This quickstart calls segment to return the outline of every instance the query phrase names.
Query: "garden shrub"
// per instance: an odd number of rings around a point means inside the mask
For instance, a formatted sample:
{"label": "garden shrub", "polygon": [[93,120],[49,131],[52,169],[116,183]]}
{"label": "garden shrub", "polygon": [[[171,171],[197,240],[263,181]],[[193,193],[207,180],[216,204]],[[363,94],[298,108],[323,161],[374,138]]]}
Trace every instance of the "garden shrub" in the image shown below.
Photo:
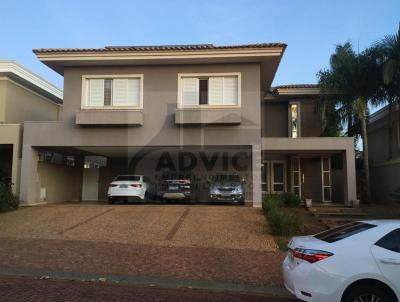
{"label": "garden shrub", "polygon": [[18,208],[18,204],[19,204],[17,197],[13,194],[12,190],[11,185],[7,184],[3,182],[0,182],[0,212],[2,212]]}
{"label": "garden shrub", "polygon": [[282,208],[276,207],[278,208],[271,208],[267,213],[266,217],[267,219],[273,234],[280,236],[288,236],[298,234],[301,230],[303,222],[299,216],[289,211]]}
{"label": "garden shrub", "polygon": [[298,234],[301,230],[303,223],[302,219],[296,213],[289,210],[285,209],[285,207],[297,207],[300,203],[300,199],[292,193],[283,193],[285,194],[273,195],[269,195],[265,194],[263,197],[262,204],[263,212],[268,222],[270,227],[273,234],[279,236],[289,236],[293,235]]}
{"label": "garden shrub", "polygon": [[283,202],[281,195],[270,195],[266,194],[263,196],[262,205],[262,206],[264,214],[265,214],[272,208],[281,207],[284,205]]}
{"label": "garden shrub", "polygon": [[301,199],[296,195],[290,192],[286,192],[286,193],[281,194],[281,198],[283,199],[283,202],[286,207],[297,207],[300,205],[301,201]]}

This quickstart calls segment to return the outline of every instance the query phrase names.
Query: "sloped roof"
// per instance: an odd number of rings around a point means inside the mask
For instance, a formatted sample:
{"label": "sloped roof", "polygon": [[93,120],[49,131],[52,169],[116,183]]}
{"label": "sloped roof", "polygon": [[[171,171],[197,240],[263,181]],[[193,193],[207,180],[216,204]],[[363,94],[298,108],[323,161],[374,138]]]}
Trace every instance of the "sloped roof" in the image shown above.
{"label": "sloped roof", "polygon": [[35,49],[32,51],[36,54],[51,53],[67,53],[88,52],[92,53],[94,52],[98,53],[99,52],[123,52],[127,51],[131,52],[166,51],[183,51],[206,50],[213,50],[236,49],[263,48],[286,48],[287,45],[283,43],[260,43],[256,44],[233,45],[221,46],[216,46],[212,44],[205,44],[183,45],[169,45],[147,46],[106,46],[102,48],[45,48]]}

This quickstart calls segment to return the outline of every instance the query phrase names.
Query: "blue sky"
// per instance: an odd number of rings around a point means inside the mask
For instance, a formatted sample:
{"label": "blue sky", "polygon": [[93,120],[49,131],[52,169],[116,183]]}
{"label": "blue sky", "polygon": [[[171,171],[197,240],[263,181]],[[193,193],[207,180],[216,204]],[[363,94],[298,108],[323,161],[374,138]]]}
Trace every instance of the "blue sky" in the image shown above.
{"label": "blue sky", "polygon": [[328,66],[329,58],[336,44],[352,41],[356,48],[363,49],[381,37],[395,32],[400,20],[400,0],[252,0],[246,1],[204,0],[132,1],[54,0],[16,1],[2,0],[0,4],[0,19],[2,23],[0,30],[0,59],[13,59],[62,88],[62,78],[37,60],[31,50],[35,48],[60,47],[102,47],[106,45],[146,45],[212,43],[218,45],[269,42],[286,42],[288,46],[273,84],[306,83],[315,83],[317,70]]}

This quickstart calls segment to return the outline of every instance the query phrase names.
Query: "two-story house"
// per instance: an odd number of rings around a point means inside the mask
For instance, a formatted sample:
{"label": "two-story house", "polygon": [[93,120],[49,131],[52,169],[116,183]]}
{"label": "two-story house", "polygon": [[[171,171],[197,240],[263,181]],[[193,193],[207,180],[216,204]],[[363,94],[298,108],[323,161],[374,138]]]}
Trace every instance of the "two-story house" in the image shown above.
{"label": "two-story house", "polygon": [[[320,124],[318,115],[314,113],[313,107],[319,93],[317,87],[278,87],[270,94],[270,88],[286,45],[277,43],[232,46],[195,45],[106,47],[98,49],[39,49],[33,51],[41,61],[64,77],[64,105],[62,117],[59,122],[30,122],[25,124],[21,189],[21,200],[27,204],[43,201],[53,202],[67,200],[106,199],[107,186],[115,176],[122,174],[143,174],[156,183],[165,171],[189,172],[193,175],[196,189],[195,200],[205,200],[207,196],[207,179],[217,173],[238,173],[246,182],[246,201],[260,207],[263,191],[273,193],[292,191],[306,198],[322,201],[330,201],[333,184],[342,191],[343,201],[356,199],[354,154],[353,139],[320,137]],[[344,159],[343,178],[336,185],[331,182],[330,157],[334,154],[342,154]]]}
{"label": "two-story house", "polygon": [[[400,114],[400,105],[393,105],[391,114],[388,105],[370,115],[368,125],[369,154],[371,174],[371,192],[374,201],[381,202],[390,202],[400,199]],[[391,129],[388,128],[391,124]]]}
{"label": "two-story house", "polygon": [[0,179],[6,182],[11,181],[14,194],[19,192],[19,179],[21,162],[22,150],[23,122],[27,121],[35,121],[58,120],[62,106],[62,91],[29,70],[13,61],[0,60]]}

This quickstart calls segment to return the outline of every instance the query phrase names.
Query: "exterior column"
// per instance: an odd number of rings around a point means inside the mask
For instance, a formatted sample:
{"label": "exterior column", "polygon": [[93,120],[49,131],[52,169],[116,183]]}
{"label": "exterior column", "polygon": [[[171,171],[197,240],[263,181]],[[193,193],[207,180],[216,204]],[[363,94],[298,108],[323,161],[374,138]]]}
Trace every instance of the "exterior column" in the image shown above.
{"label": "exterior column", "polygon": [[356,179],[355,158],[355,154],[354,147],[352,146],[347,148],[346,147],[346,151],[343,154],[343,167],[345,171],[344,188],[344,201],[346,205],[350,205],[350,202],[357,199]]}
{"label": "exterior column", "polygon": [[20,200],[22,205],[26,205],[35,203],[39,201],[39,177],[37,172],[38,162],[38,154],[36,149],[29,145],[23,145],[22,154],[21,176],[20,189]]}
{"label": "exterior column", "polygon": [[253,207],[258,207],[259,209],[262,205],[262,198],[261,177],[261,158],[262,154],[260,145],[253,145],[252,150],[252,183],[253,199]]}

